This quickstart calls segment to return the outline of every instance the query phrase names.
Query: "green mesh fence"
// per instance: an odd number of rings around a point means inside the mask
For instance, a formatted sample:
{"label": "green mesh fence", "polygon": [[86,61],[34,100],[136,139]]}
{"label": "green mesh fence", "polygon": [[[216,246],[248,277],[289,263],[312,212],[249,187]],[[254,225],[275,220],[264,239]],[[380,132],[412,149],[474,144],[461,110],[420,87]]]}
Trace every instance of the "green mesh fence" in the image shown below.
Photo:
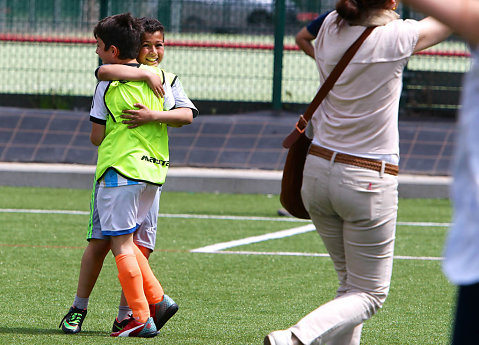
{"label": "green mesh fence", "polygon": [[[318,76],[314,61],[298,50],[294,43],[294,34],[319,13],[334,8],[334,1],[288,0],[48,0],[0,0],[0,94],[91,96],[96,84],[94,71],[98,63],[92,31],[95,24],[103,16],[129,11],[137,17],[145,16],[158,18],[166,27],[166,52],[161,67],[178,75],[192,100],[257,102],[273,102],[273,80],[280,81],[280,102],[305,104],[310,102],[318,87]],[[443,43],[425,54],[414,56],[410,61],[405,76],[403,107],[412,111],[453,111],[457,109],[461,75],[469,69],[469,52],[467,46],[456,38]],[[283,50],[275,49],[275,22],[284,27]],[[281,76],[274,76],[274,54],[279,54],[282,60]],[[284,1],[284,12],[276,18],[275,3]],[[403,8],[403,15],[420,18]]]}

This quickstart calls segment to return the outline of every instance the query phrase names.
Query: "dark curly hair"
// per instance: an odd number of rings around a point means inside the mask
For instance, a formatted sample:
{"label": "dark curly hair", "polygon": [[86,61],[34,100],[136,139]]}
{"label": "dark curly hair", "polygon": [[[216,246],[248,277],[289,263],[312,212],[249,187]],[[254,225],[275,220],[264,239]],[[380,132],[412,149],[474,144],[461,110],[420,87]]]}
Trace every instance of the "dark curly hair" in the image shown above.
{"label": "dark curly hair", "polygon": [[138,19],[143,27],[144,33],[148,33],[150,34],[160,31],[164,38],[165,33],[165,29],[161,22],[155,18],[143,17]]}

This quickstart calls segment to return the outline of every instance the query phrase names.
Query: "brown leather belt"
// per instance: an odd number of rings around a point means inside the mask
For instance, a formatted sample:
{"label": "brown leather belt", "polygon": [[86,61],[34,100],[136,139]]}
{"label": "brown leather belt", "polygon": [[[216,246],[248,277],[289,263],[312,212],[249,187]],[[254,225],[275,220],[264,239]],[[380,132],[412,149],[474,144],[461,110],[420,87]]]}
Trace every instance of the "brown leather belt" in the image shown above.
{"label": "brown leather belt", "polygon": [[[381,172],[383,164],[383,162],[378,160],[371,159],[354,156],[347,154],[337,152],[333,162],[352,165],[376,171]],[[315,145],[311,145],[309,151],[310,154],[323,158],[330,161],[333,157],[334,151]],[[388,163],[385,163],[384,172],[391,175],[397,176],[399,171],[399,166]]]}

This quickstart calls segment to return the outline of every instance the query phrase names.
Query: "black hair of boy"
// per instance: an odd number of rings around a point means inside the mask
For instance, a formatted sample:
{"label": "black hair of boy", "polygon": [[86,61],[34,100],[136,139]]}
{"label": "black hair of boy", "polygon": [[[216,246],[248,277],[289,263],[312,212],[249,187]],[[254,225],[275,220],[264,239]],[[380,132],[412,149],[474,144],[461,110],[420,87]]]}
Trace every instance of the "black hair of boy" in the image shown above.
{"label": "black hair of boy", "polygon": [[[164,36],[165,29],[161,22],[153,18],[143,17],[139,19],[139,20],[143,28],[144,33],[150,33],[150,34],[154,33],[158,31]],[[142,39],[144,38],[143,36]]]}
{"label": "black hair of boy", "polygon": [[98,22],[94,29],[94,34],[95,38],[99,38],[105,43],[105,50],[107,50],[113,45],[119,49],[119,59],[135,59],[139,52],[141,44],[141,39],[143,32],[143,27],[137,18],[135,18],[129,13],[124,13],[107,17]]}

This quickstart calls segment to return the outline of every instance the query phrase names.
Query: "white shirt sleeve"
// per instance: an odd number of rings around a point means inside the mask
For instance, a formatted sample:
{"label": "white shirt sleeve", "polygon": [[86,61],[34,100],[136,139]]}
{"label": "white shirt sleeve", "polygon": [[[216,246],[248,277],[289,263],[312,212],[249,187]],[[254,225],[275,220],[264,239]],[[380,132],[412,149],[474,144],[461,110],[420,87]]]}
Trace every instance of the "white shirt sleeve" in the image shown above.
{"label": "white shirt sleeve", "polygon": [[199,114],[198,110],[194,105],[185,92],[179,79],[177,78],[176,77],[171,87],[172,93],[174,97],[175,107],[176,108],[188,108],[192,109],[194,118],[195,117]]}
{"label": "white shirt sleeve", "polygon": [[90,116],[101,121],[106,121],[108,114],[108,110],[105,103],[104,98],[105,93],[108,87],[109,83],[108,81],[100,81],[97,85],[95,91],[90,112]]}
{"label": "white shirt sleeve", "polygon": [[163,97],[164,97],[164,110],[170,110],[175,107],[175,99],[172,90],[172,89],[168,82],[167,84],[166,81],[163,85],[163,88],[165,93]]}

